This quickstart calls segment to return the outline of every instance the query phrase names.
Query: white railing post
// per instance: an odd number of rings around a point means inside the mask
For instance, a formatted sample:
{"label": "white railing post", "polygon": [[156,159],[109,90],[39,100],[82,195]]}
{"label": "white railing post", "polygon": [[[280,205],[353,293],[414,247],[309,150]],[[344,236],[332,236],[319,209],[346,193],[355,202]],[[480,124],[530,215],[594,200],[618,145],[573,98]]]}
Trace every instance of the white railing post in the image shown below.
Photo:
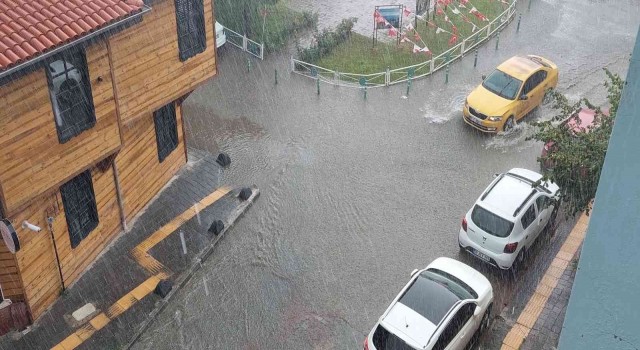
{"label": "white railing post", "polygon": [[465,40],[464,38],[461,44],[461,57],[464,57],[465,49],[466,38]]}
{"label": "white railing post", "polygon": [[340,80],[340,75],[338,71],[336,70],[337,71],[333,71],[334,75],[334,81],[335,81],[339,82]]}
{"label": "white railing post", "polygon": [[391,81],[391,78],[390,67],[387,67],[385,74],[385,86],[389,86]]}
{"label": "white railing post", "polygon": [[294,60],[293,55],[291,55],[290,62],[290,72],[294,72],[295,70],[295,64]]}
{"label": "white railing post", "polygon": [[243,51],[247,52],[248,51],[247,44],[247,38],[245,34],[243,34]]}
{"label": "white railing post", "polygon": [[487,33],[486,37],[489,38],[491,34],[491,21],[487,26]]}
{"label": "white railing post", "polygon": [[433,74],[435,66],[435,59],[436,58],[432,57],[430,63],[430,72],[428,73]]}

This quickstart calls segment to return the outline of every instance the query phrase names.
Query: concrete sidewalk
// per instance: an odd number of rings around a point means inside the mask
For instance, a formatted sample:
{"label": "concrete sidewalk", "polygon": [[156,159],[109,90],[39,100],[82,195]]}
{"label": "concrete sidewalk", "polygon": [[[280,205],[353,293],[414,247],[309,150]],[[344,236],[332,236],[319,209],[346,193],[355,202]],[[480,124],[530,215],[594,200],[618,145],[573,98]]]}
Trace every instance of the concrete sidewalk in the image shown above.
{"label": "concrete sidewalk", "polygon": [[[251,197],[244,202],[238,198],[239,189],[232,189],[222,184],[223,169],[216,163],[213,155],[189,148],[189,162],[146,208],[126,233],[120,235],[114,241],[77,282],[70,286],[47,312],[24,334],[14,332],[0,338],[0,349],[92,349],[121,348],[126,347],[139,336],[171,297],[209,255],[226,230],[247,210],[260,193],[254,186]],[[152,292],[159,280],[166,278],[173,282],[173,291],[164,300]],[[91,302],[97,309],[79,322],[74,319],[71,313]],[[214,220],[223,220],[225,228],[218,237],[207,231]]]}
{"label": "concrete sidewalk", "polygon": [[579,249],[585,236],[589,220],[588,216],[582,214],[540,279],[533,288],[526,288],[528,292],[519,295],[509,307],[504,309],[500,315],[495,319],[490,330],[479,348],[484,349],[521,350],[556,350],[576,272]]}

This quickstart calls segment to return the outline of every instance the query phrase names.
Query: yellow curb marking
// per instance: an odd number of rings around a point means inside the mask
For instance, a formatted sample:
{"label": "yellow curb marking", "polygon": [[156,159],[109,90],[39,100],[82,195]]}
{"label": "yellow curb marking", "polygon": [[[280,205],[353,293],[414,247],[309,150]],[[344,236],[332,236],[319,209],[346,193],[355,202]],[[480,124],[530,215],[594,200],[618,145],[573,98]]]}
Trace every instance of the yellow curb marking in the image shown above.
{"label": "yellow curb marking", "polygon": [[132,255],[139,265],[146,269],[150,273],[154,275],[162,275],[162,280],[172,274],[168,269],[149,254],[148,251],[167,237],[174,232],[187,221],[191,219],[195,216],[203,209],[214,203],[230,191],[229,187],[222,187],[201,200],[201,201],[185,211],[168,223],[163,226],[151,235],[132,250]]}
{"label": "yellow curb marking", "polygon": [[562,275],[577,251],[585,236],[589,220],[589,217],[583,213],[563,244],[560,250],[538,284],[536,290],[519,316],[516,323],[511,329],[504,339],[502,345],[501,350],[518,350],[522,344],[542,312],[552,292],[557,285]]}
{"label": "yellow curb marking", "polygon": [[222,187],[201,200],[201,201],[185,211],[168,223],[163,226],[134,248],[131,253],[134,258],[144,269],[152,274],[152,276],[111,305],[105,313],[101,313],[91,319],[88,323],[77,330],[50,350],[73,350],[79,346],[93,335],[97,331],[103,328],[112,320],[116,318],[129,309],[135,304],[154,291],[158,283],[171,275],[171,271],[147,253],[149,250],[166,238],[183,224],[198,214],[202,209],[206,208],[227,194],[231,190],[227,187]]}

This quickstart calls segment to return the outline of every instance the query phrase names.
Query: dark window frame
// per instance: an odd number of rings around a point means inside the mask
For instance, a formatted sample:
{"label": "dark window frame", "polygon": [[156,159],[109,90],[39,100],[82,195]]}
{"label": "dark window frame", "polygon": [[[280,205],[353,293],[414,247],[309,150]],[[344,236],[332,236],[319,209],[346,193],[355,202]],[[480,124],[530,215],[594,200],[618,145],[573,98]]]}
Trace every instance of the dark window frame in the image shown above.
{"label": "dark window frame", "polygon": [[206,37],[206,28],[204,10],[204,0],[175,0],[176,23],[178,40],[179,55],[180,61],[185,61],[194,56],[205,51],[207,46]]}
{"label": "dark window frame", "polygon": [[86,170],[62,185],[60,189],[67,224],[71,247],[73,249],[77,247],[99,224],[99,218],[95,194],[93,187],[93,180],[90,170]]}
{"label": "dark window frame", "polygon": [[[527,209],[524,213],[521,218],[521,222],[523,229],[527,229],[535,220],[537,216],[536,209],[534,205],[534,203],[532,203]],[[528,215],[532,216],[528,219],[527,217]]]}
{"label": "dark window frame", "polygon": [[178,127],[175,102],[171,102],[154,112],[154,125],[156,136],[156,140],[159,162],[162,163],[177,147],[179,143],[178,132]]}
{"label": "dark window frame", "polygon": [[[95,107],[93,99],[91,83],[85,50],[81,47],[76,47],[65,51],[54,56],[46,62],[45,67],[51,104],[59,143],[64,144],[74,137],[79,135],[84,131],[92,128],[96,125]],[[57,62],[62,62],[62,72],[52,72],[52,65]],[[63,76],[67,78],[56,88],[56,79]],[[81,81],[74,80],[74,75]]]}

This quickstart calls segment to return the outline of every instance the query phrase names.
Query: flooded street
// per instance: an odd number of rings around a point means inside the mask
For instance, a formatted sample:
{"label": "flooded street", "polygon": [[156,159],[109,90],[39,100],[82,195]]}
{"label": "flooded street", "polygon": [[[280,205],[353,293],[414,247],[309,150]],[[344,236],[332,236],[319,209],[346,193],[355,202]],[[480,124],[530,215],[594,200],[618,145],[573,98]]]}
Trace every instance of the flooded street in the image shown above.
{"label": "flooded street", "polygon": [[[614,1],[534,0],[530,12],[525,1],[518,5],[523,15],[519,34],[513,22],[501,35],[498,51],[493,40],[480,49],[477,69],[473,67],[473,56],[452,64],[448,85],[442,72],[413,83],[407,99],[405,85],[369,90],[366,102],[361,91],[323,84],[317,96],[315,81],[289,73],[289,53],[271,54],[262,62],[253,60],[249,71],[246,56],[232,47],[224,47],[219,57],[219,75],[194,92],[184,104],[187,145],[216,154],[222,150],[230,155],[233,163],[222,175],[221,185],[257,184],[262,196],[217,247],[201,271],[181,290],[134,347],[138,349],[358,349],[374,323],[408,280],[413,268],[422,268],[439,256],[454,257],[482,271],[492,281],[496,296],[494,315],[499,313],[542,271],[537,266],[551,258],[573,223],[563,221],[555,238],[530,258],[528,269],[514,279],[486,266],[458,251],[457,236],[461,218],[492,179],[492,174],[518,167],[536,170],[542,144],[525,140],[532,128],[524,122],[507,135],[485,136],[473,131],[461,120],[461,108],[467,94],[499,63],[516,54],[537,54],[553,60],[560,68],[559,90],[571,98],[586,96],[598,105],[605,102],[603,67],[624,75],[639,21],[640,3],[634,0]],[[332,26],[344,17],[355,16],[368,19],[375,3],[366,0],[354,2],[291,0],[293,6],[320,11],[320,26]],[[544,105],[524,120],[549,119],[554,115],[550,105]],[[370,23],[361,19],[355,29],[365,35]],[[277,68],[279,85],[273,84]]]}

